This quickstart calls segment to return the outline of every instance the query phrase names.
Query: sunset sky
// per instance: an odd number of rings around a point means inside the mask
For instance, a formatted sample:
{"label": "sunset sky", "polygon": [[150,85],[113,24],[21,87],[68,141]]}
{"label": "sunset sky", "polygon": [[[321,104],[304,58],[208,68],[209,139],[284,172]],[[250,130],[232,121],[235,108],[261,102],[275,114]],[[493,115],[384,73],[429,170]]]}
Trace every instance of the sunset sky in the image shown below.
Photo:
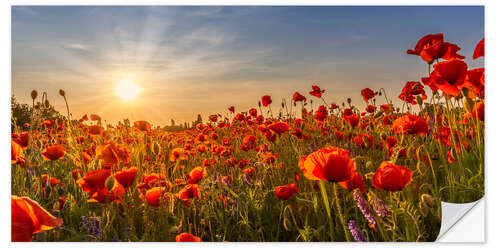
{"label": "sunset sky", "polygon": [[[262,95],[269,94],[273,99],[272,108],[278,110],[282,98],[289,100],[296,90],[310,99],[315,97],[308,95],[313,83],[326,90],[325,99],[329,102],[341,103],[351,96],[355,105],[363,105],[360,90],[366,87],[376,89],[385,88],[392,99],[398,104],[397,96],[406,82],[418,80],[427,74],[427,65],[418,57],[406,54],[406,50],[413,47],[422,36],[431,33],[444,33],[447,41],[458,44],[470,67],[474,68],[483,66],[483,59],[472,60],[473,50],[478,41],[484,37],[484,7],[334,7],[169,7],[165,6],[131,7],[51,7],[12,6],[12,92],[19,101],[29,103],[31,89],[48,92],[49,101],[60,111],[64,111],[64,100],[56,93],[60,89],[65,89],[74,119],[90,113],[100,114],[107,122],[114,123],[125,118],[132,120],[147,120],[156,125],[168,125],[171,118],[178,122],[193,121],[199,112],[206,121],[208,115],[216,113],[226,114],[228,106],[234,105],[237,111],[244,111],[256,106]],[[119,95],[115,89],[120,83],[137,88],[138,96]]]}

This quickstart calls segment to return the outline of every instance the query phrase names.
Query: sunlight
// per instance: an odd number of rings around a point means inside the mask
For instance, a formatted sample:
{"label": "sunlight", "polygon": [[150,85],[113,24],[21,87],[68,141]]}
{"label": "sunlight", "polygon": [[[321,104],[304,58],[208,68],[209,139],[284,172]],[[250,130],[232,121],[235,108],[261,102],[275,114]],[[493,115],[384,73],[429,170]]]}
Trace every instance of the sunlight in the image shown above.
{"label": "sunlight", "polygon": [[130,101],[134,99],[138,94],[142,92],[143,89],[134,82],[133,80],[129,79],[122,79],[118,84],[116,87],[116,94],[124,100],[126,101]]}

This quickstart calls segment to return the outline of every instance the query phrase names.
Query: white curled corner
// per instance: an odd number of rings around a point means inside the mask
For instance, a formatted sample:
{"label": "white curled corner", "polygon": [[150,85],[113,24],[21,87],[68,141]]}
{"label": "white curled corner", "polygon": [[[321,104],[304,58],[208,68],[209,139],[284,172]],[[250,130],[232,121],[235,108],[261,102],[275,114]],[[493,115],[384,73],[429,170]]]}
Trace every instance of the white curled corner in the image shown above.
{"label": "white curled corner", "polygon": [[[469,203],[453,203],[441,202],[442,219],[440,232],[436,240],[438,242],[484,242],[484,198],[479,199],[481,200]],[[457,235],[447,235],[448,230],[452,233]],[[455,230],[454,225],[460,226]],[[466,223],[462,223],[461,219],[464,219]],[[478,204],[479,204],[474,210],[473,208]]]}

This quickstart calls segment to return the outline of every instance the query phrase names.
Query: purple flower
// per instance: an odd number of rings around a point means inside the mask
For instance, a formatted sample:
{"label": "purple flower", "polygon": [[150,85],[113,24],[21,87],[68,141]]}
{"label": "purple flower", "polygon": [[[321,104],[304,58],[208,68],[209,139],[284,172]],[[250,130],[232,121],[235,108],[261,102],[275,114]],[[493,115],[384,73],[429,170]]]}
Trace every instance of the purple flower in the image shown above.
{"label": "purple flower", "polygon": [[356,240],[358,242],[366,242],[366,241],[362,233],[357,227],[353,219],[348,222],[348,227],[355,241]]}
{"label": "purple flower", "polygon": [[254,185],[253,184],[253,182],[247,174],[244,174],[244,179],[246,183],[250,186]]}
{"label": "purple flower", "polygon": [[369,201],[371,205],[375,211],[377,215],[383,218],[388,217],[389,215],[388,209],[386,204],[373,193],[371,193],[367,196],[369,197]]}
{"label": "purple flower", "polygon": [[[99,237],[102,231],[101,228],[101,218],[99,217],[92,217],[82,216],[82,221],[80,229],[83,232],[91,235],[97,238]],[[92,240],[95,241],[95,239]]]}
{"label": "purple flower", "polygon": [[354,199],[357,203],[357,205],[360,210],[369,223],[372,228],[376,225],[376,221],[370,209],[367,205],[365,200],[362,195],[358,188],[353,191],[353,195]]}

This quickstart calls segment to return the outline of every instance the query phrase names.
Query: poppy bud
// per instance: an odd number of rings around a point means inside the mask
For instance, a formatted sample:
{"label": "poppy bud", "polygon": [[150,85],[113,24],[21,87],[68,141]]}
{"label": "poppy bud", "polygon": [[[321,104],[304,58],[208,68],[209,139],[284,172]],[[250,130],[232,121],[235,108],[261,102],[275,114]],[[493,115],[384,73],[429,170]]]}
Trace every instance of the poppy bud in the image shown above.
{"label": "poppy bud", "polygon": [[381,110],[379,111],[376,113],[375,112],[374,118],[377,118],[381,116],[382,114],[383,116],[383,111]]}
{"label": "poppy bud", "polygon": [[372,161],[368,161],[366,164],[366,168],[369,169],[370,169],[374,166],[373,165]]}
{"label": "poppy bud", "polygon": [[473,108],[474,104],[472,100],[468,97],[467,97],[464,102],[464,106],[465,110],[469,113],[472,113]]}
{"label": "poppy bud", "polygon": [[65,91],[61,89],[59,89],[59,94],[64,97],[65,95]]}
{"label": "poppy bud", "polygon": [[161,148],[158,142],[155,141],[152,145],[152,152],[156,155],[158,155],[161,149]]}
{"label": "poppy bud", "polygon": [[347,103],[350,104],[351,104],[351,98],[347,98]]}
{"label": "poppy bud", "polygon": [[385,141],[387,138],[387,134],[384,132],[383,131],[380,135],[381,139]]}
{"label": "poppy bud", "polygon": [[431,195],[427,194],[422,194],[420,198],[422,203],[427,207],[432,208],[435,206],[435,197],[434,199]]}
{"label": "poppy bud", "polygon": [[261,106],[261,102],[259,100],[258,105],[260,108]]}
{"label": "poppy bud", "polygon": [[106,180],[105,182],[105,186],[108,191],[111,191],[113,188],[115,183],[115,179],[114,176],[109,176]]}
{"label": "poppy bud", "polygon": [[45,100],[44,104],[46,108],[49,108],[50,106],[50,104],[48,100]]}
{"label": "poppy bud", "polygon": [[417,99],[417,103],[420,105],[424,104],[423,103],[423,100],[421,96],[417,96],[416,99]]}
{"label": "poppy bud", "polygon": [[31,97],[32,99],[36,99],[36,98],[38,94],[36,90],[32,90],[31,93]]}

